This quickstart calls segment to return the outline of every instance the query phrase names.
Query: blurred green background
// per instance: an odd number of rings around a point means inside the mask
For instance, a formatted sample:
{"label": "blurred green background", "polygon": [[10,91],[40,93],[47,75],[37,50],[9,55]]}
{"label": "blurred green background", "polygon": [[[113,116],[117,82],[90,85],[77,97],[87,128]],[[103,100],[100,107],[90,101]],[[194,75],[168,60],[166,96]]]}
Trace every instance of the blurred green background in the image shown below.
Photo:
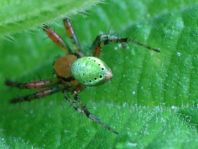
{"label": "blurred green background", "polygon": [[[194,0],[126,0],[86,1],[62,0],[58,1],[48,0],[42,2],[35,0],[21,1],[6,0],[0,2],[0,87],[0,148],[70,148],[74,149],[83,148],[107,149],[112,148],[120,149],[137,148],[198,148],[198,142],[198,112],[197,108],[198,98],[198,50],[197,46],[198,40],[198,2]],[[87,105],[92,112],[121,133],[117,136],[103,129],[75,111],[65,102],[62,93],[47,97],[42,100],[12,105],[8,101],[13,97],[27,94],[32,91],[21,90],[5,87],[4,82],[5,78],[24,82],[32,80],[54,78],[52,64],[56,58],[64,53],[46,37],[41,28],[43,23],[47,23],[63,37],[67,40],[62,23],[63,16],[69,16],[75,29],[85,53],[90,53],[89,48],[96,36],[100,33],[112,33],[122,36],[132,38],[153,47],[162,49],[159,54],[128,42],[126,49],[116,44],[109,45],[104,48],[100,58],[108,64],[113,72],[113,79],[104,85],[88,88],[80,93],[81,100]]]}

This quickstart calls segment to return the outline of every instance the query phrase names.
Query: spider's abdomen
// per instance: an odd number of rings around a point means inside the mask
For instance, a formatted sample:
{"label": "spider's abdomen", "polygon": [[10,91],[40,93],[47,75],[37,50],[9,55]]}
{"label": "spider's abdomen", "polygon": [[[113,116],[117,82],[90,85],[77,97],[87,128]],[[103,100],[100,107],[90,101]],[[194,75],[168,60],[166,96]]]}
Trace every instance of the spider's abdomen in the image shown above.
{"label": "spider's abdomen", "polygon": [[85,85],[96,85],[112,78],[112,73],[109,67],[101,60],[95,57],[83,57],[78,59],[72,64],[71,68],[71,72],[74,78],[81,83]]}

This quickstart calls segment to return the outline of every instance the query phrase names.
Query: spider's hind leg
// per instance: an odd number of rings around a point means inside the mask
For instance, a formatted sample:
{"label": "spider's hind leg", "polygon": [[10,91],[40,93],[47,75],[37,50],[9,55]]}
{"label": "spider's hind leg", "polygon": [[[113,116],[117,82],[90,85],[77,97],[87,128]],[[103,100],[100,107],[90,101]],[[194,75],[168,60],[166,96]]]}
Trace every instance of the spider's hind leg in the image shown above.
{"label": "spider's hind leg", "polygon": [[66,91],[64,93],[65,98],[69,103],[77,112],[81,113],[94,122],[98,124],[109,131],[113,132],[114,134],[118,134],[118,132],[114,129],[100,120],[99,118],[90,112],[87,108],[80,100],[77,94],[74,93],[74,95],[70,94]]}
{"label": "spider's hind leg", "polygon": [[98,56],[100,55],[101,49],[103,46],[114,42],[115,43],[124,43],[128,42],[128,38],[122,38],[114,35],[104,34],[100,34],[102,35],[98,35],[94,41],[92,45],[91,50],[93,50],[93,56],[99,57]]}
{"label": "spider's hind leg", "polygon": [[100,34],[102,35],[98,35],[94,41],[92,45],[91,50],[93,50],[93,56],[99,57],[98,56],[100,55],[101,49],[104,45],[106,45],[110,43],[123,43],[130,42],[143,47],[149,50],[155,51],[156,52],[160,52],[160,49],[156,48],[153,48],[147,45],[133,39],[130,39],[125,37],[123,38],[118,36],[106,34]]}

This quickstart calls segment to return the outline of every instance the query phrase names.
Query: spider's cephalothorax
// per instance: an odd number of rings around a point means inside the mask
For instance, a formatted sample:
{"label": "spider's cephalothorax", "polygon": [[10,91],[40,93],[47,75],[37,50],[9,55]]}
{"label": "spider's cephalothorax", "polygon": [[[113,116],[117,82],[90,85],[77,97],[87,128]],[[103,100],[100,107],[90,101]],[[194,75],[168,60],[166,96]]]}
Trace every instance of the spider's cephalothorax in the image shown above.
{"label": "spider's cephalothorax", "polygon": [[43,26],[43,30],[47,33],[48,37],[58,46],[69,53],[59,58],[54,62],[53,67],[55,71],[56,78],[49,80],[41,80],[28,82],[24,83],[20,83],[8,80],[5,82],[8,86],[21,88],[32,89],[38,90],[34,93],[29,95],[13,98],[10,103],[16,103],[26,101],[30,101],[34,99],[38,99],[45,96],[61,91],[64,93],[66,101],[77,111],[83,114],[88,118],[100,125],[106,129],[116,134],[119,134],[114,129],[104,123],[98,118],[90,112],[87,108],[81,101],[78,96],[78,93],[87,86],[92,86],[100,84],[112,78],[112,71],[101,59],[97,58],[101,51],[102,46],[113,42],[118,43],[124,43],[129,41],[146,48],[152,50],[159,52],[159,49],[154,49],[137,41],[130,39],[126,38],[122,38],[112,35],[104,34],[97,36],[92,45],[91,49],[93,52],[92,56],[85,56],[82,52],[79,42],[75,34],[70,21],[67,17],[63,21],[66,32],[69,37],[72,41],[73,45],[72,49],[66,44],[60,36],[46,25]]}

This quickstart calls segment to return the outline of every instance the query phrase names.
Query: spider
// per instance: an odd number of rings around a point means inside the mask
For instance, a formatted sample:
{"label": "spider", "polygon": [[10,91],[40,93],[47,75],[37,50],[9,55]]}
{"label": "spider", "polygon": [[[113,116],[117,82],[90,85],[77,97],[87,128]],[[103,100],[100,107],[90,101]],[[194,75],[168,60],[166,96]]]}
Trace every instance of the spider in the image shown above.
{"label": "spider", "polygon": [[114,35],[106,34],[101,34],[97,36],[93,43],[91,47],[93,54],[90,56],[85,56],[82,51],[77,36],[76,36],[69,18],[64,18],[63,22],[66,33],[72,41],[73,48],[71,49],[56,32],[51,29],[46,25],[43,25],[43,30],[54,43],[59,47],[64,50],[67,54],[58,58],[53,64],[53,68],[55,72],[55,78],[51,80],[39,80],[22,83],[9,80],[6,80],[5,83],[7,86],[20,88],[21,89],[34,89],[37,91],[34,93],[29,95],[13,98],[10,102],[14,104],[19,102],[30,101],[62,91],[65,99],[77,112],[81,113],[91,120],[100,125],[104,128],[118,135],[118,132],[114,129],[102,121],[98,117],[91,113],[85,105],[81,101],[78,95],[79,92],[83,90],[87,86],[93,86],[104,83],[112,78],[112,71],[102,60],[98,58],[100,54],[102,47],[110,43],[125,43],[130,41],[145,48],[159,52],[159,49],[155,49],[134,40],[130,40],[127,38],[122,38]]}

